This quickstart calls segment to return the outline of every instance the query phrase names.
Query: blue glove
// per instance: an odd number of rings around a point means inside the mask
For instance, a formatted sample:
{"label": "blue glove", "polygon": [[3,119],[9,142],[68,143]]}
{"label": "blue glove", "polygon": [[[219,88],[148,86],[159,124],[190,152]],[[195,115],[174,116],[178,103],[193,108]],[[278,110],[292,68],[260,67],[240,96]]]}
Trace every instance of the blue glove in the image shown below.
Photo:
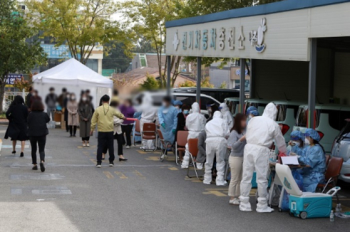
{"label": "blue glove", "polygon": [[163,128],[164,130],[165,128],[165,123],[162,123],[161,125]]}
{"label": "blue glove", "polygon": [[172,132],[175,136],[176,133],[176,130],[174,129],[173,128]]}

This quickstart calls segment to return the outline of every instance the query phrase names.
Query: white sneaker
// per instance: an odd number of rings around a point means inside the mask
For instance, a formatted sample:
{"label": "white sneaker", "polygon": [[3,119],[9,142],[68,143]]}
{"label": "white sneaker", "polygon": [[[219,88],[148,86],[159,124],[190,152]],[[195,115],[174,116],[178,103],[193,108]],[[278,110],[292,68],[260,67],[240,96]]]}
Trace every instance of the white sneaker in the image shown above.
{"label": "white sneaker", "polygon": [[90,144],[88,143],[87,142],[86,147],[90,147]]}
{"label": "white sneaker", "polygon": [[196,166],[198,170],[202,170],[203,168],[203,163],[196,163]]}
{"label": "white sneaker", "polygon": [[130,146],[126,146],[126,149],[130,149]]}
{"label": "white sneaker", "polygon": [[97,164],[96,167],[97,168],[101,168],[101,164]]}
{"label": "white sneaker", "polygon": [[82,144],[82,147],[86,147],[87,146],[84,142],[84,144]]}
{"label": "white sneaker", "polygon": [[240,202],[238,198],[234,198],[233,200],[229,200],[229,204],[234,205],[240,205]]}

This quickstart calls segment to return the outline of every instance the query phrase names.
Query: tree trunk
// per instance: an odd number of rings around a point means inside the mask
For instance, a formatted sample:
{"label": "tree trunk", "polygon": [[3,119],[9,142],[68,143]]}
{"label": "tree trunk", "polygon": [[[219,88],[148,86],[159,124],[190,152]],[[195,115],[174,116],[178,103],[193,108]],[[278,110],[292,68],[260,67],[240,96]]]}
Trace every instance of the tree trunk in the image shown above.
{"label": "tree trunk", "polygon": [[4,113],[3,110],[3,104],[5,89],[6,82],[5,80],[1,82],[0,85],[0,113]]}

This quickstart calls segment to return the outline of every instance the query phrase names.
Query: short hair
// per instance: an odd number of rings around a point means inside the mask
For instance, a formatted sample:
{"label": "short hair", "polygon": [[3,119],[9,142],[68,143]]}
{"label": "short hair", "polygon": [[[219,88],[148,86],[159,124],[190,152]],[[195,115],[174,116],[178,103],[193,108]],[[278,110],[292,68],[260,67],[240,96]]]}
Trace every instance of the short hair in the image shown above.
{"label": "short hair", "polygon": [[117,96],[119,93],[120,92],[116,89],[113,90],[113,95]]}
{"label": "short hair", "polygon": [[33,89],[31,85],[29,88],[29,92],[31,92]]}
{"label": "short hair", "polygon": [[110,104],[110,106],[114,107],[118,107],[119,106],[119,102],[112,100]]}
{"label": "short hair", "polygon": [[38,94],[38,90],[35,89],[34,91],[37,95]]}
{"label": "short hair", "polygon": [[54,87],[50,87],[49,91],[50,90],[51,91],[55,90]]}
{"label": "short hair", "polygon": [[62,88],[62,92],[67,92],[67,89],[66,88]]}
{"label": "short hair", "polygon": [[165,96],[163,99],[163,101],[170,103],[171,103],[171,97],[169,96]]}
{"label": "short hair", "polygon": [[101,99],[102,101],[103,102],[109,102],[110,98],[108,95],[104,95],[104,97],[103,95]]}
{"label": "short hair", "polygon": [[190,106],[186,104],[183,104],[181,108],[183,110],[190,110]]}
{"label": "short hair", "polygon": [[41,100],[36,100],[32,103],[31,107],[31,111],[43,112],[44,110],[44,106]]}
{"label": "short hair", "polygon": [[89,93],[90,93],[90,90],[88,89],[84,92]]}

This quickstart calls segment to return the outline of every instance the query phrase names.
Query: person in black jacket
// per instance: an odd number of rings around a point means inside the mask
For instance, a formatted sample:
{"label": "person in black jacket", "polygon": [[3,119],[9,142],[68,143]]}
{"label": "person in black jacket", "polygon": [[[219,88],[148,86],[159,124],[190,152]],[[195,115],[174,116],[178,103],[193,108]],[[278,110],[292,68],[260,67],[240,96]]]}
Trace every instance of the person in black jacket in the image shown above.
{"label": "person in black jacket", "polygon": [[16,146],[17,140],[21,141],[21,150],[20,157],[24,157],[24,153],[23,155],[25,145],[25,141],[28,140],[27,131],[27,123],[28,109],[24,104],[24,99],[20,96],[16,96],[10,106],[6,113],[6,116],[9,121],[9,123],[5,136],[5,140],[6,138],[10,137],[12,141],[13,149],[12,154],[16,154]]}
{"label": "person in black jacket", "polygon": [[38,170],[36,153],[37,149],[37,144],[39,148],[40,160],[40,169],[42,173],[46,170],[44,165],[45,161],[45,151],[46,137],[49,133],[46,125],[50,120],[48,114],[43,112],[44,108],[42,101],[34,101],[32,104],[31,112],[28,117],[28,133],[30,138],[31,148],[32,162],[33,166],[32,170]]}

